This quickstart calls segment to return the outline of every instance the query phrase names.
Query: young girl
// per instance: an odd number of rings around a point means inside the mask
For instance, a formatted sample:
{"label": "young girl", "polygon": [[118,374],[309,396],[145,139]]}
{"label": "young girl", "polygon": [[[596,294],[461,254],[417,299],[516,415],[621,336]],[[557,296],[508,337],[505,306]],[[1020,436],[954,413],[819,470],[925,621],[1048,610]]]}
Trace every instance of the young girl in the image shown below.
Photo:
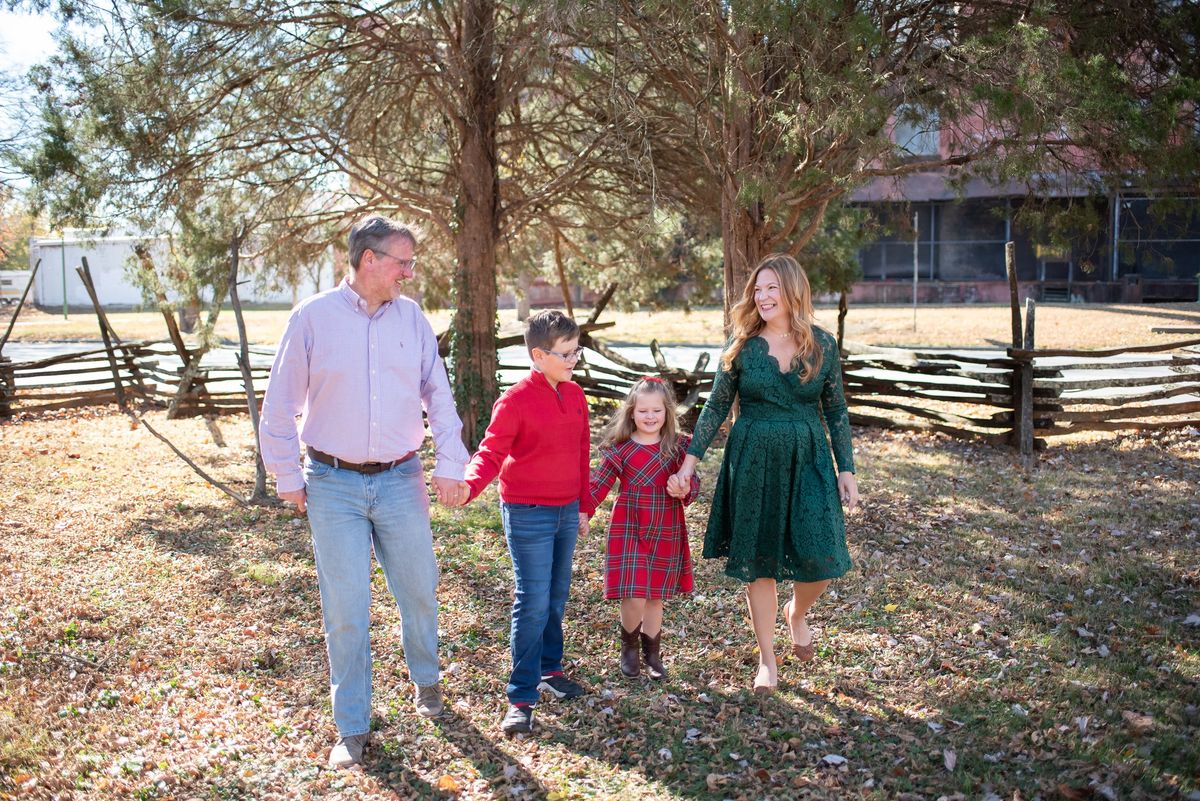
{"label": "young girl", "polygon": [[660,680],[667,676],[661,660],[660,643],[664,600],[678,593],[691,593],[694,584],[683,507],[695,498],[700,482],[692,475],[689,488],[673,483],[679,490],[669,495],[666,482],[679,470],[691,438],[678,432],[674,398],[667,385],[657,377],[639,378],[605,431],[601,447],[602,464],[591,473],[590,486],[593,506],[603,501],[617,478],[621,480],[620,492],[612,512],[607,546],[606,599],[620,599],[621,637],[620,667],[624,676],[639,676],[639,645],[651,679]]}

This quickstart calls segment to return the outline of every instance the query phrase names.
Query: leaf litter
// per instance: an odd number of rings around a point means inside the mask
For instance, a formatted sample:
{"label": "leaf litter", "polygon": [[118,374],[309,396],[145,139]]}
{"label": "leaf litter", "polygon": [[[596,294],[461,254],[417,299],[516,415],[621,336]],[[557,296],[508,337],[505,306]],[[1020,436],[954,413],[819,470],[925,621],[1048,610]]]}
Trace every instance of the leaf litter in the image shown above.
{"label": "leaf litter", "polygon": [[[21,418],[0,428],[0,799],[307,798],[708,798],[1197,798],[1200,655],[1194,618],[1197,611],[1200,442],[1177,433],[1057,441],[1026,479],[1009,451],[919,434],[856,431],[864,507],[848,518],[854,568],[813,609],[819,658],[804,666],[784,656],[778,693],[763,700],[748,692],[756,661],[739,585],[721,576],[720,563],[697,560],[697,592],[667,605],[663,644],[671,679],[662,684],[623,678],[617,666],[616,610],[603,599],[604,509],[579,547],[568,617],[568,669],[593,690],[581,704],[540,703],[534,735],[510,741],[501,735],[511,580],[492,492],[464,510],[434,510],[447,716],[430,722],[412,713],[396,610],[379,575],[373,592],[374,737],[363,769],[334,773],[323,766],[332,738],[317,590],[306,525],[281,508],[237,509],[112,408]],[[247,489],[251,475],[238,456],[252,444],[244,416],[221,422],[229,448],[218,449],[202,420],[168,421],[150,417],[221,481]],[[705,494],[687,511],[695,553],[699,554],[717,453],[702,462]],[[787,632],[778,624],[775,649],[788,654]]]}

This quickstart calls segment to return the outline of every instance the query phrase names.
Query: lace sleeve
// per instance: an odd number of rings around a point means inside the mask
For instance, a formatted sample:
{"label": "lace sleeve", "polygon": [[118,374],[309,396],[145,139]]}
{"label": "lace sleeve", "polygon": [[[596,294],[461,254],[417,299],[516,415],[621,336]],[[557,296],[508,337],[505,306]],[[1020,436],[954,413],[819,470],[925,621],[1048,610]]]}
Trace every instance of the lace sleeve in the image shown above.
{"label": "lace sleeve", "polygon": [[830,435],[833,452],[840,472],[855,472],[850,424],[844,392],[842,368],[836,343],[824,347],[824,384],[821,397],[822,412]]}
{"label": "lace sleeve", "polygon": [[[681,499],[684,506],[688,506],[695,501],[699,494],[700,486],[700,481],[698,476],[693,474],[690,480],[690,484],[688,492],[685,497]],[[691,438],[686,434],[681,434],[681,443],[683,450],[676,458],[671,466],[672,472],[677,472],[682,463],[687,446],[691,443]]]}
{"label": "lace sleeve", "polygon": [[713,387],[697,421],[687,453],[701,459],[710,444],[727,418],[737,393],[740,371],[736,362],[729,371],[724,370],[722,363],[718,357],[718,366]]}

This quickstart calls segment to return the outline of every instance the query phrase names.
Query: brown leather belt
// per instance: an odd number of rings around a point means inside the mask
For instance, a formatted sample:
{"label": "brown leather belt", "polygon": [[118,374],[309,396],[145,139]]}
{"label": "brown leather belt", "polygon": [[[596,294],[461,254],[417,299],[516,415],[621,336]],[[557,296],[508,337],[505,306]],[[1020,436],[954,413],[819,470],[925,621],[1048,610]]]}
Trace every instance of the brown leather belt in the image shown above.
{"label": "brown leather belt", "polygon": [[308,456],[314,461],[332,466],[336,468],[349,470],[363,474],[377,474],[391,469],[398,465],[407,461],[415,456],[417,451],[411,451],[397,460],[386,462],[373,462],[358,464],[345,461],[315,449],[310,446],[307,450]]}

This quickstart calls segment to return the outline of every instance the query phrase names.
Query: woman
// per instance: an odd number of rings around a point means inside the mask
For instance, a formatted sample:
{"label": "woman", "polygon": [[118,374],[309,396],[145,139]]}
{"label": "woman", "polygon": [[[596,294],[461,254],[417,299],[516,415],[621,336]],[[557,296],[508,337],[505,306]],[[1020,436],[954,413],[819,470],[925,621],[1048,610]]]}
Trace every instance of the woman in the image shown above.
{"label": "woman", "polygon": [[[796,658],[808,662],[816,652],[806,613],[832,580],[851,568],[840,501],[852,510],[859,501],[837,344],[832,335],[814,325],[810,285],[804,272],[792,256],[777,254],[766,257],[755,269],[732,313],[732,336],[719,365],[712,393],[700,416],[688,452],[674,481],[687,488],[696,465],[727,416],[736,396],[740,401],[740,412],[729,436],[713,498],[703,551],[704,558],[727,557],[725,574],[746,582],[750,616],[761,654],[753,692],[769,695],[778,684],[773,638],[777,611],[776,581],[792,580],[792,596],[784,608]],[[823,413],[838,465],[836,475],[819,413]]]}

